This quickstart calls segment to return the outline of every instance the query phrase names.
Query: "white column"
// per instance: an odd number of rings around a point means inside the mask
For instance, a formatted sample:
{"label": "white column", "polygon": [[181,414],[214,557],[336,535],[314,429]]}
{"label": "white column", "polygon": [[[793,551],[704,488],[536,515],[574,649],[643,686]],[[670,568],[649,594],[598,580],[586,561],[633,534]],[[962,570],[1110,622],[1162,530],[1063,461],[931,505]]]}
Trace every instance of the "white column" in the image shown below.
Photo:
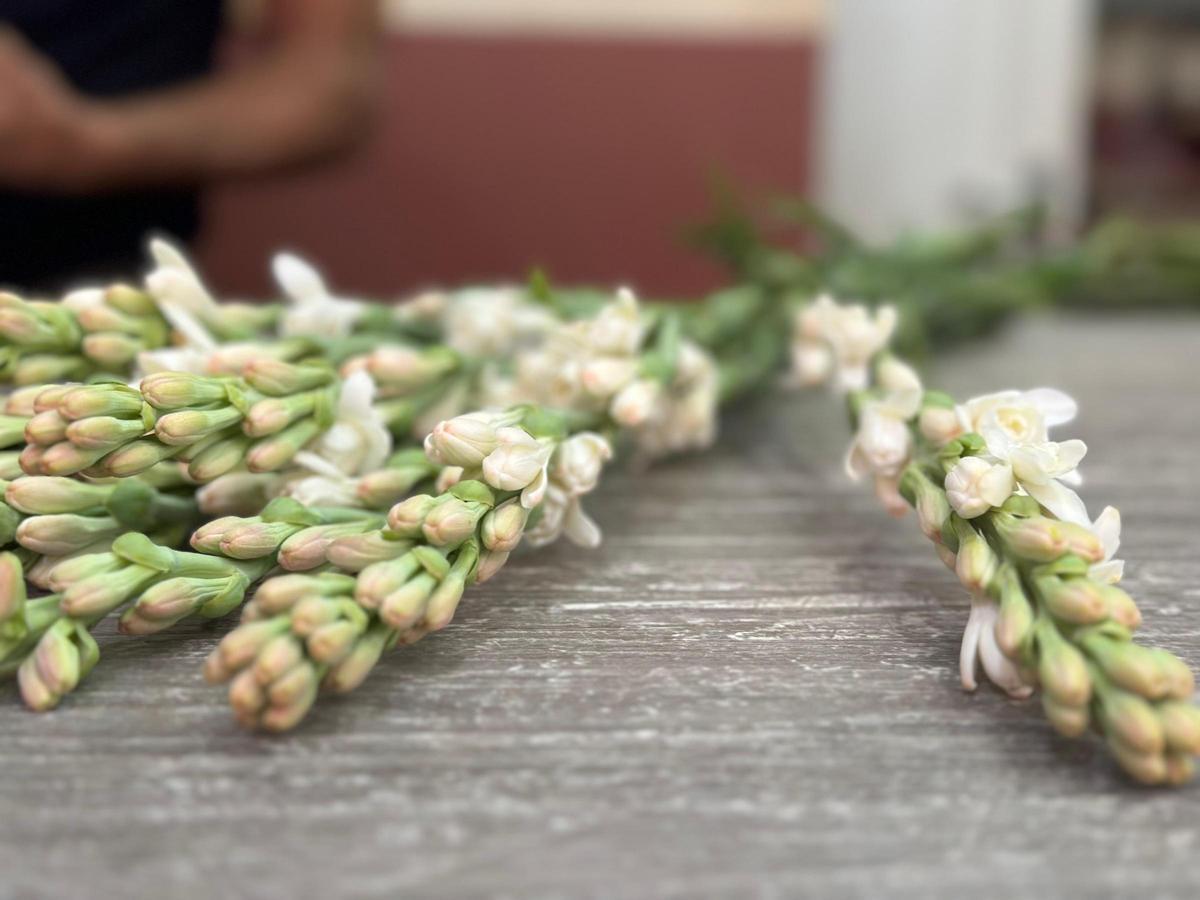
{"label": "white column", "polygon": [[1083,212],[1086,171],[1086,133],[1093,20],[1093,0],[839,0],[831,4],[827,47],[822,64],[818,132],[818,197],[831,211],[863,234],[885,240],[906,231],[950,228],[1017,207],[1036,196],[1046,200],[1059,223],[1075,224]]}

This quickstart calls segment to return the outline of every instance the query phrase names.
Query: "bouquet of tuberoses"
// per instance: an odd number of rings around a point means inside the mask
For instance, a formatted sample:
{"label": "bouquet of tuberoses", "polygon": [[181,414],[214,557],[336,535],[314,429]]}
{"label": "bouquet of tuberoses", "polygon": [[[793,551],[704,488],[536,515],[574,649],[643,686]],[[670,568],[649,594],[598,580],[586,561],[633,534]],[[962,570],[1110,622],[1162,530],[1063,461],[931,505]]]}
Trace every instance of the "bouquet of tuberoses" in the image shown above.
{"label": "bouquet of tuberoses", "polygon": [[286,302],[263,307],[216,302],[178,250],[156,241],[153,268],[142,285],[78,291],[53,304],[0,296],[0,332],[10,390],[0,422],[4,549],[0,556],[0,672],[15,674],[27,705],[48,710],[79,685],[101,655],[91,629],[110,614],[128,636],[156,633],[189,616],[218,617],[241,610],[241,622],[212,650],[204,675],[225,683],[237,721],[277,732],[297,725],[323,690],[346,693],[361,684],[384,654],[448,624],[467,588],[495,576],[519,545],[541,546],[563,536],[588,547],[601,535],[581,506],[618,448],[648,461],[712,443],[720,403],[770,385],[791,355],[794,382],[831,381],[849,393],[857,429],[848,464],[853,475],[869,475],[889,510],[915,505],[919,522],[974,598],[962,652],[964,686],[974,688],[977,666],[1014,697],[1041,686],[1047,716],[1065,734],[1099,726],[1125,769],[1144,781],[1183,781],[1200,749],[1200,713],[1187,703],[1192,675],[1176,657],[1132,643],[1137,607],[1118,586],[1116,510],[1092,518],[1067,484],[1084,449],[1079,442],[1050,443],[1045,429],[1069,420],[1074,404],[1055,391],[1007,392],[957,406],[944,394],[923,390],[914,372],[888,352],[897,313],[813,298],[818,284],[773,280],[731,288],[690,306],[640,304],[632,294],[553,290],[536,276],[528,286],[429,292],[392,307],[334,295],[311,267],[288,255],[273,266]]}

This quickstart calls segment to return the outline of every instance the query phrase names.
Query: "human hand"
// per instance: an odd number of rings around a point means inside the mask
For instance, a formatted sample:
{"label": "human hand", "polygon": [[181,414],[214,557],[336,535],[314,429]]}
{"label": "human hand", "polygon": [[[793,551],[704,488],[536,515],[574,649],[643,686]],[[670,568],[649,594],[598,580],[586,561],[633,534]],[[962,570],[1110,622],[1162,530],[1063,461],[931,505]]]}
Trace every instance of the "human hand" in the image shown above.
{"label": "human hand", "polygon": [[41,55],[12,29],[0,27],[0,185],[30,190],[68,191],[85,190],[89,187],[89,160],[91,153],[91,103],[69,84],[51,62]]}

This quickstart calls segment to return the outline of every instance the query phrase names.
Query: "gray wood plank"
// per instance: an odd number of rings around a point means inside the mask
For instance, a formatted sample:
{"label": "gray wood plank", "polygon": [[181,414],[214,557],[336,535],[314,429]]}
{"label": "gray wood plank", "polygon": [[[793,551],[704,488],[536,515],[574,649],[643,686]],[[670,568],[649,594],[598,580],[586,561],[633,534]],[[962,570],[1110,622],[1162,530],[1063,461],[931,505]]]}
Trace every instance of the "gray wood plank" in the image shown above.
{"label": "gray wood plank", "polygon": [[[13,688],[0,692],[0,897],[669,896],[1195,896],[1200,876],[1200,793],[1138,789],[1124,780],[1095,741],[1068,742],[1052,734],[1035,703],[1013,703],[987,688],[970,697],[958,688],[955,660],[967,601],[910,521],[896,524],[839,473],[846,432],[835,400],[807,394],[732,411],[717,449],[643,473],[616,472],[589,504],[608,537],[595,553],[564,546],[522,556],[499,578],[472,593],[451,628],[393,656],[354,696],[325,700],[300,730],[283,738],[248,735],[232,724],[222,692],[201,683],[199,662],[226,625],[189,624],[150,640],[129,640],[102,628],[103,663],[62,709],[40,717],[20,710]],[[1164,318],[1059,318],[1027,322],[984,345],[947,356],[928,380],[964,395],[1002,387],[1053,384],[1076,394],[1084,410],[1076,432],[1090,444],[1085,495],[1095,509],[1114,502],[1124,513],[1128,587],[1143,607],[1147,635],[1200,667],[1200,486],[1194,472],[1200,441],[1200,321]]]}

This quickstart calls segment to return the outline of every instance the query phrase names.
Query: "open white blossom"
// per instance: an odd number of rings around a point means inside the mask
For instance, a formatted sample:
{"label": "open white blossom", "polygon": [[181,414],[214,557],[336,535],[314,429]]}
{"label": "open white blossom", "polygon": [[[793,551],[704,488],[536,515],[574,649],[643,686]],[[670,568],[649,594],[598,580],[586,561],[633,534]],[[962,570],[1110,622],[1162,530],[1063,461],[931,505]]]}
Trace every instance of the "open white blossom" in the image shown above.
{"label": "open white blossom", "polygon": [[317,335],[331,337],[343,337],[350,334],[366,309],[366,304],[359,300],[333,296],[320,273],[310,264],[294,254],[278,252],[271,263],[275,279],[290,302],[280,321],[280,331],[283,336],[300,336]]}
{"label": "open white blossom", "polygon": [[1086,444],[1078,439],[1059,443],[1048,440],[1048,428],[1071,421],[1075,416],[1077,408],[1074,400],[1059,390],[1041,388],[1023,392],[1012,390],[982,396],[969,401],[957,409],[963,429],[978,433],[985,441],[988,456],[992,461],[1009,463],[1019,486],[1059,519],[1087,526],[1092,524],[1082,500],[1067,484],[1079,484],[1076,468],[1086,452]]}
{"label": "open white blossom", "polygon": [[995,637],[996,625],[999,614],[998,605],[989,597],[983,594],[977,594],[972,597],[971,609],[960,647],[960,676],[962,687],[969,692],[977,688],[976,674],[981,664],[987,678],[1014,698],[1027,698],[1033,693],[1033,686],[1024,681],[1016,665],[1000,650]]}
{"label": "open white blossom", "polygon": [[1013,493],[1014,483],[1012,467],[1006,463],[994,463],[980,457],[963,457],[946,476],[945,487],[947,500],[958,515],[966,519],[975,518],[995,507],[1001,506]]}
{"label": "open white blossom", "polygon": [[843,391],[866,389],[869,379],[869,364],[874,355],[887,346],[897,324],[897,313],[893,306],[881,306],[873,313],[861,304],[838,304],[829,294],[823,294],[812,303],[798,311],[793,327],[792,355],[795,379],[800,384],[817,384],[835,370],[836,386]]}
{"label": "open white blossom", "polygon": [[1114,584],[1120,581],[1124,573],[1124,561],[1114,558],[1120,543],[1121,521],[1119,510],[1112,506],[1107,506],[1092,524],[1092,530],[1099,539],[1104,551],[1104,559],[1100,562],[1093,564],[1089,567],[1089,576],[1095,580],[1103,583]]}
{"label": "open white blossom", "polygon": [[446,343],[454,350],[471,357],[502,357],[510,355],[522,345],[540,338],[558,323],[550,311],[528,299],[523,290],[513,287],[474,287],[454,292],[443,305],[442,320]]}
{"label": "open white blossom", "polygon": [[572,436],[561,443],[556,450],[549,471],[549,480],[540,506],[541,518],[526,533],[526,539],[534,546],[543,546],[563,535],[580,546],[595,547],[601,542],[601,531],[582,508],[581,497],[593,490],[597,483],[603,466],[612,456],[612,448],[608,441],[598,434],[584,432]]}
{"label": "open white blossom", "polygon": [[375,384],[367,373],[360,371],[352,374],[343,381],[332,426],[295,456],[296,464],[316,474],[332,477],[361,475],[381,468],[392,449],[392,437],[380,413],[373,405]]}
{"label": "open white blossom", "polygon": [[860,412],[857,431],[846,455],[845,469],[852,479],[857,480],[868,474],[893,478],[899,475],[910,456],[912,448],[912,437],[908,423],[918,414],[921,398],[920,389],[895,391],[880,399],[867,401]]}

